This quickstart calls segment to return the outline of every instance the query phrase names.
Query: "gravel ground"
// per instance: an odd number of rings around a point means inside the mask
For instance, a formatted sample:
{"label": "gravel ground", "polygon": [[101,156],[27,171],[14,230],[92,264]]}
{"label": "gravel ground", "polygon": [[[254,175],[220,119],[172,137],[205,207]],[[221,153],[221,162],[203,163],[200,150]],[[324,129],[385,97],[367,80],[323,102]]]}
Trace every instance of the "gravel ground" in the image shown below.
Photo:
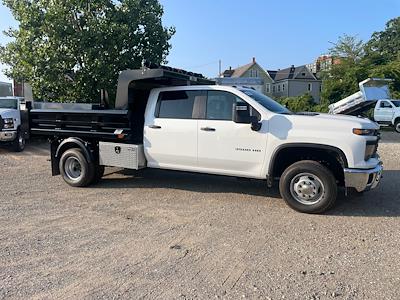
{"label": "gravel ground", "polygon": [[240,298],[281,299],[400,299],[400,145],[397,141],[398,135],[384,131],[380,151],[386,169],[382,183],[376,190],[366,193],[361,197],[346,198],[341,194],[337,208],[325,215],[308,215],[298,213],[288,208],[280,198],[276,189],[266,190],[264,182],[239,180],[232,178],[155,170],[144,170],[135,174],[108,168],[107,174],[100,184],[89,188],[72,188],[66,185],[59,176],[51,177],[46,145],[38,143],[29,144],[25,152],[17,154],[0,149],[0,280],[0,298],[53,298],[200,299],[217,298],[236,299]]}

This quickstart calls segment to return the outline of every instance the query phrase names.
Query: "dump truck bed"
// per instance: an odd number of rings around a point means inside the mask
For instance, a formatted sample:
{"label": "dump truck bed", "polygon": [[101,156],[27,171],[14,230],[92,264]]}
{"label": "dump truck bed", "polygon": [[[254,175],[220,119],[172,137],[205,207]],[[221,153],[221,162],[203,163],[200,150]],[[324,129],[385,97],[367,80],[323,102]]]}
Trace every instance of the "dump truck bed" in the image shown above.
{"label": "dump truck bed", "polygon": [[30,121],[30,130],[32,134],[59,137],[83,137],[87,139],[93,138],[109,141],[141,142],[143,138],[144,110],[151,89],[166,86],[211,85],[216,81],[210,80],[199,74],[165,66],[153,65],[149,64],[141,69],[135,70],[126,70],[121,72],[118,79],[117,93],[115,103],[115,109],[106,109],[94,104],[76,103],[44,103],[38,102],[34,103],[29,115]]}
{"label": "dump truck bed", "polygon": [[375,104],[378,100],[383,99],[390,99],[390,93],[388,83],[392,80],[388,79],[373,78],[369,78],[359,83],[360,91],[357,92],[329,106],[329,113],[334,114],[345,114],[354,115],[362,112],[368,109]]}

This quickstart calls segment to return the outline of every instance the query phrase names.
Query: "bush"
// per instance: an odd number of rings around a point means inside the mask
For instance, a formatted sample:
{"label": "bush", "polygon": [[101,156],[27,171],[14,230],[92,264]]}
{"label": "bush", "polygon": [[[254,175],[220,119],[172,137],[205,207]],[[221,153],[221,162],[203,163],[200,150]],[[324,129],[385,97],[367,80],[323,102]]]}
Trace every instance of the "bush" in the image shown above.
{"label": "bush", "polygon": [[300,96],[292,97],[281,98],[277,100],[279,103],[285,106],[290,110],[294,112],[305,112],[303,111],[312,112],[328,112],[328,104],[324,103],[316,104],[310,94],[306,93],[306,94]]}

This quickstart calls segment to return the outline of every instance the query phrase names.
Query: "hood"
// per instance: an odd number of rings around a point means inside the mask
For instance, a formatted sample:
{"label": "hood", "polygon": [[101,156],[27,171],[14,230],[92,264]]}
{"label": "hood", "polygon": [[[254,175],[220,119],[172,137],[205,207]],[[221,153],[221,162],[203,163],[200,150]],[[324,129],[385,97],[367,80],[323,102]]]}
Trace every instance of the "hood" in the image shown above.
{"label": "hood", "polygon": [[321,120],[331,120],[335,122],[342,122],[349,123],[358,124],[362,127],[360,128],[371,129],[379,129],[379,125],[373,121],[367,118],[363,118],[354,116],[335,114],[319,114],[314,118]]}
{"label": "hood", "polygon": [[6,118],[17,118],[18,114],[18,111],[14,109],[2,108],[0,108],[0,115],[3,119]]}
{"label": "hood", "polygon": [[286,115],[285,117],[294,122],[299,126],[306,128],[320,129],[327,130],[346,130],[354,128],[367,129],[379,129],[379,125],[376,123],[366,118],[357,117],[353,116],[343,115],[327,114],[320,113],[316,114],[302,114]]}

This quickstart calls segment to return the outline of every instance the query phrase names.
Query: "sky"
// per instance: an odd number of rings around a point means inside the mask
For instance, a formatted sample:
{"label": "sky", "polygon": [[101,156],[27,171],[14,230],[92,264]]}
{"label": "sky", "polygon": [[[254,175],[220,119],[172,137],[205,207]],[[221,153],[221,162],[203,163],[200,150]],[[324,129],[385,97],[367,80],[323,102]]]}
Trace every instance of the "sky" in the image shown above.
{"label": "sky", "polygon": [[[235,67],[249,63],[254,56],[257,62],[266,69],[280,69],[294,65],[302,65],[312,62],[321,54],[327,53],[333,42],[337,41],[338,37],[343,34],[356,35],[364,41],[368,40],[373,32],[383,30],[386,22],[392,18],[400,16],[400,0],[374,0],[354,1],[348,0],[314,1],[310,0],[294,1],[249,0],[245,1],[233,0],[159,0],[164,8],[163,25],[176,27],[176,33],[171,40],[172,47],[167,58],[169,66],[181,68],[201,73],[209,77],[216,77],[219,69],[219,60],[221,60],[223,70],[230,66]],[[8,9],[0,3],[0,31],[18,26]],[[0,44],[4,45],[8,41],[2,33],[0,39]],[[3,74],[0,70],[0,81],[9,81]]]}

